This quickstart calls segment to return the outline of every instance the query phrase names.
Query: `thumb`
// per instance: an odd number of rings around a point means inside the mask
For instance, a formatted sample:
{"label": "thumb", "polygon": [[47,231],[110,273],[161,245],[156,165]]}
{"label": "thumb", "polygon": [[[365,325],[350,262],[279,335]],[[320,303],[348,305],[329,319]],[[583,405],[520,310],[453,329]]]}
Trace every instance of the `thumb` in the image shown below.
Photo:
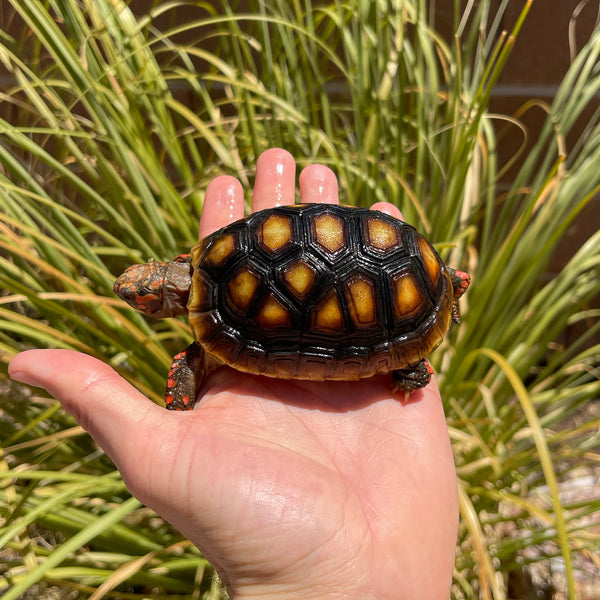
{"label": "thumb", "polygon": [[106,452],[120,469],[128,456],[137,456],[136,447],[140,439],[147,439],[160,421],[164,425],[167,411],[153,403],[139,392],[108,365],[88,355],[69,350],[31,350],[20,353],[11,362],[8,369],[10,377],[23,383],[43,388],[60,401],[63,406]]}

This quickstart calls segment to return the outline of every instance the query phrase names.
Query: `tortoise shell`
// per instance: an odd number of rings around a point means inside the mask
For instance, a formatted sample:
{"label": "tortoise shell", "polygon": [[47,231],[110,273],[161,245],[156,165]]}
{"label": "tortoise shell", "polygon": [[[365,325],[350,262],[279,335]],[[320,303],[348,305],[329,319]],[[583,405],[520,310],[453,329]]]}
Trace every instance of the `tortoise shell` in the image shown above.
{"label": "tortoise shell", "polygon": [[318,380],[354,380],[414,366],[439,345],[450,325],[456,293],[453,287],[453,270],[446,267],[431,244],[410,225],[379,211],[329,204],[286,205],[264,210],[231,224],[202,240],[190,251],[191,281],[187,310],[194,336],[208,355],[239,370],[272,377]]}

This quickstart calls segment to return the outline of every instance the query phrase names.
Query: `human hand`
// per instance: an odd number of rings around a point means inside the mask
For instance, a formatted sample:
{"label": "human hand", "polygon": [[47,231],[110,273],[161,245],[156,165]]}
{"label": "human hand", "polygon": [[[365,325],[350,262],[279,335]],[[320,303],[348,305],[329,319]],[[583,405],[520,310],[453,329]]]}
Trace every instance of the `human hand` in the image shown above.
{"label": "human hand", "polygon": [[[195,411],[172,413],[152,403],[105,364],[87,355],[65,350],[31,350],[16,356],[8,370],[14,379],[45,388],[66,407],[115,462],[132,494],[155,510],[195,543],[217,570],[234,598],[301,598],[443,600],[449,598],[457,530],[457,491],[453,460],[439,393],[435,382],[411,394],[411,402],[405,405],[392,395],[389,375],[356,382],[285,381],[244,374],[223,366],[209,377]],[[295,163],[289,153],[273,148],[258,159],[252,210],[295,202]],[[200,227],[201,237],[243,216],[242,186],[232,177],[218,177],[208,187]],[[336,178],[328,168],[315,164],[300,173],[302,202],[338,202]],[[392,205],[377,205],[378,209],[400,216]]]}

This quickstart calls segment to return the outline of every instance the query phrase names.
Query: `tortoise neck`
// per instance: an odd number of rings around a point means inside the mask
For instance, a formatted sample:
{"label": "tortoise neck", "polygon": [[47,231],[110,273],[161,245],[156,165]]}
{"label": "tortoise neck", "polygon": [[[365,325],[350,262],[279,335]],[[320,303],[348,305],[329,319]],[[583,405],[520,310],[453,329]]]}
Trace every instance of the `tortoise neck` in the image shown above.
{"label": "tortoise neck", "polygon": [[187,304],[190,292],[192,268],[190,262],[182,262],[175,261],[166,263],[166,267],[163,282],[163,305],[160,317],[172,317],[187,314]]}

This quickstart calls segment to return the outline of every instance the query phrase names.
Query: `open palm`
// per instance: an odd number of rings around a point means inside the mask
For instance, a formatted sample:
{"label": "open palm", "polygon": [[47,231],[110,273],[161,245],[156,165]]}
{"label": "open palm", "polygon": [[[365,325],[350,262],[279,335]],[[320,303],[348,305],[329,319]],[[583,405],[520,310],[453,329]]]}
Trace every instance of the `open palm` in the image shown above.
{"label": "open palm", "polygon": [[[456,479],[444,416],[435,382],[412,394],[407,405],[391,394],[390,377],[378,377],[358,382],[324,382],[284,381],[243,374],[223,366],[208,379],[196,411],[170,413],[148,401],[108,366],[88,356],[64,350],[38,350],[17,355],[10,367],[12,377],[46,388],[66,406],[114,460],[131,492],[162,515],[197,545],[217,569],[235,598],[395,598],[428,600],[448,598],[453,565],[457,523]],[[270,150],[258,159],[253,209],[294,202],[295,165],[291,156],[282,150]],[[238,181],[224,176],[213,181],[207,191],[200,229],[201,237],[243,215],[243,194]],[[337,183],[330,170],[314,164],[300,175],[302,202],[337,202]],[[392,205],[377,207],[394,213]]]}

